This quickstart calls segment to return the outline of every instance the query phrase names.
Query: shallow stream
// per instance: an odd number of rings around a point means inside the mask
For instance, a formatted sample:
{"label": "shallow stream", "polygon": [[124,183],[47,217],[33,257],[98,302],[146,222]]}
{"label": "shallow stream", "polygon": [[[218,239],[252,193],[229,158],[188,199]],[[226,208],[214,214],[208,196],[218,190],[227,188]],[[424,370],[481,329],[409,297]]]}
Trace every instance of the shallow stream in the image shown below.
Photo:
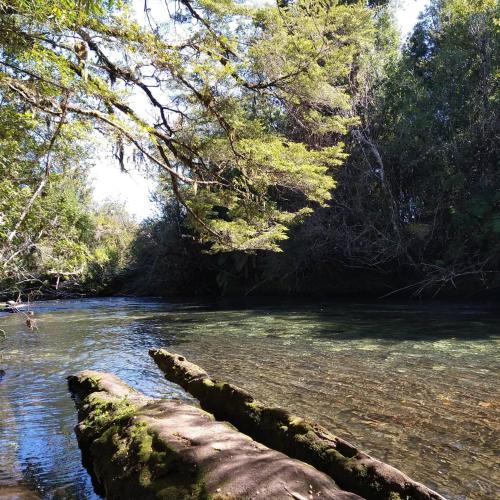
{"label": "shallow stream", "polygon": [[414,306],[387,304],[320,303],[243,307],[210,307],[205,305],[118,298],[37,303],[34,307],[40,330],[35,334],[26,329],[21,315],[0,313],[0,328],[8,334],[5,341],[0,340],[0,368],[6,371],[0,382],[0,499],[15,491],[22,498],[97,499],[82,463],[73,430],[76,420],[75,408],[66,387],[65,376],[83,369],[111,371],[150,396],[187,398],[181,389],[165,381],[146,352],[151,347],[165,346],[205,368],[212,376],[238,384],[266,403],[282,406],[301,416],[308,416],[372,455],[395,466],[451,499],[494,499],[500,491],[498,465],[500,419],[498,414],[500,367],[500,315],[485,309],[461,306]]}

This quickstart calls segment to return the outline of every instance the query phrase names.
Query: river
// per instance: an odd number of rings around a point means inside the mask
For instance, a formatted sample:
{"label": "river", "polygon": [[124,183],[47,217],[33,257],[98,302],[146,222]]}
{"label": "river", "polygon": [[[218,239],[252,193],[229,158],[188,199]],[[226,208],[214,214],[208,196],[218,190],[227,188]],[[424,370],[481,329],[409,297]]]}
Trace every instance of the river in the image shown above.
{"label": "river", "polygon": [[266,403],[286,407],[296,414],[314,419],[335,433],[452,499],[494,499],[499,492],[498,458],[499,414],[499,368],[500,314],[482,308],[453,305],[413,305],[378,303],[317,303],[236,307],[122,298],[41,302],[34,305],[40,331],[34,334],[25,327],[21,315],[0,313],[0,328],[6,331],[7,339],[0,342],[0,368],[6,371],[0,382],[0,499],[16,486],[27,498],[96,499],[90,480],[82,466],[73,428],[76,422],[76,412],[66,386],[66,376],[86,368],[113,372],[150,396],[191,399],[180,389],[164,380],[147,353],[150,347],[165,346],[204,367],[212,376],[242,386]]}

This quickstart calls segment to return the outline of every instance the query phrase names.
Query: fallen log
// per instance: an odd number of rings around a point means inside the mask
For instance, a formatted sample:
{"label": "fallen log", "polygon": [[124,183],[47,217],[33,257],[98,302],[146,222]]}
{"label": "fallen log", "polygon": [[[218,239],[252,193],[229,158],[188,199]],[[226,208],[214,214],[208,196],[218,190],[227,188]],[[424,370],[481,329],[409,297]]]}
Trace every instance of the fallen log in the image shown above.
{"label": "fallen log", "polygon": [[390,500],[404,499],[413,500],[446,500],[442,496],[420,483],[413,480],[395,468],[376,459],[361,451],[351,444],[336,436],[317,424],[293,415],[281,408],[268,407],[253,398],[247,391],[228,383],[218,382],[210,377],[202,368],[188,361],[182,356],[171,353],[164,349],[151,349],[149,353],[168,380],[178,384],[200,401],[201,407],[214,415],[216,419],[229,422],[242,432],[262,443],[289,456],[310,464],[329,475],[341,487],[371,500],[385,499]]}
{"label": "fallen log", "polygon": [[342,491],[329,476],[300,461],[292,459],[253,440],[225,423],[215,421],[212,416],[200,409],[179,401],[151,399],[136,391],[111,374],[87,371],[68,377],[69,387],[76,400],[79,421],[76,431],[84,462],[92,477],[96,491],[109,499],[164,499],[168,500],[195,499],[291,499],[304,500],[313,498],[347,500],[360,499],[358,495]]}

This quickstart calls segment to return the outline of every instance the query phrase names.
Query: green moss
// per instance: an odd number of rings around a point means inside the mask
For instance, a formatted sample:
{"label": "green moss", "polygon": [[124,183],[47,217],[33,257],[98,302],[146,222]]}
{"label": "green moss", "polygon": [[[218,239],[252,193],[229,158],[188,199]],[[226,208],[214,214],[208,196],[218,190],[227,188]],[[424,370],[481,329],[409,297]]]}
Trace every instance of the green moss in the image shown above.
{"label": "green moss", "polygon": [[388,500],[401,500],[399,493],[394,492],[390,492],[389,495]]}
{"label": "green moss", "polygon": [[300,425],[304,423],[304,419],[300,417],[296,416],[291,416],[289,420],[289,424],[290,426],[295,428],[299,428]]}
{"label": "green moss", "polygon": [[87,380],[88,384],[93,390],[92,392],[96,392],[100,390],[100,386],[99,383],[101,379],[101,377],[97,376],[88,376],[86,380]]}
{"label": "green moss", "polygon": [[245,403],[247,404],[246,405],[249,409],[256,410],[261,410],[262,408],[262,406],[258,401],[254,400],[250,402]]}
{"label": "green moss", "polygon": [[213,389],[217,390],[215,391],[221,392],[223,391],[225,386],[226,386],[226,383],[222,382],[218,382],[214,380],[212,380],[213,385]]}
{"label": "green moss", "polygon": [[151,487],[152,480],[151,473],[150,469],[146,466],[142,466],[139,473],[139,483],[142,487],[146,489],[150,487]]}
{"label": "green moss", "polygon": [[208,498],[205,485],[199,474],[182,461],[175,451],[171,449],[155,434],[150,432],[144,422],[137,422],[130,414],[130,408],[127,406],[125,413],[117,411],[114,415],[104,409],[111,422],[98,438],[94,440],[91,449],[95,474],[104,487],[107,496],[114,498],[174,498],[195,500]]}
{"label": "green moss", "polygon": [[254,429],[258,429],[261,423],[262,417],[262,405],[255,401],[245,403],[245,408],[244,415]]}
{"label": "green moss", "polygon": [[359,478],[364,478],[368,477],[368,470],[366,466],[360,465],[362,466],[356,466],[355,470],[358,477]]}
{"label": "green moss", "polygon": [[130,442],[130,446],[136,454],[138,460],[142,463],[147,463],[151,458],[153,450],[153,436],[148,431],[145,423],[137,423],[130,427],[129,432]]}
{"label": "green moss", "polygon": [[113,424],[130,418],[134,412],[134,407],[127,398],[111,400],[104,398],[97,393],[92,393],[83,403],[90,405],[90,411],[82,422],[91,432],[98,434],[102,434],[106,428]]}

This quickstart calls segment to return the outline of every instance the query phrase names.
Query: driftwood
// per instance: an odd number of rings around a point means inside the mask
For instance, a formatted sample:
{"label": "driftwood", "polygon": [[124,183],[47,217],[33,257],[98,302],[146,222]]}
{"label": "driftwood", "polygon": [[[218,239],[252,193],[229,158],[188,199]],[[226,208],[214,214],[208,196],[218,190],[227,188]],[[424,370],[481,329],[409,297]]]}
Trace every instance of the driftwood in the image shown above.
{"label": "driftwood", "polygon": [[292,459],[253,440],[225,423],[215,421],[212,416],[200,409],[179,401],[151,399],[134,390],[111,374],[87,371],[68,378],[69,386],[77,402],[79,421],[76,431],[84,462],[93,479],[96,490],[108,499],[161,499],[170,500],[193,499],[289,499],[306,500],[315,498],[322,499],[355,500],[361,497],[341,490],[329,476],[300,461]]}
{"label": "driftwood", "polygon": [[165,375],[167,379],[178,384],[200,401],[201,407],[214,415],[216,419],[231,422],[237,429],[258,441],[291,457],[307,462],[332,477],[338,485],[346,490],[354,492],[368,499],[445,500],[442,496],[412,479],[393,467],[373,458],[342,439],[333,435],[322,427],[305,419],[291,415],[284,409],[267,407],[244,390],[227,383],[220,383],[213,379],[200,367],[187,361],[184,357],[170,353],[164,349],[151,349],[150,354]]}

